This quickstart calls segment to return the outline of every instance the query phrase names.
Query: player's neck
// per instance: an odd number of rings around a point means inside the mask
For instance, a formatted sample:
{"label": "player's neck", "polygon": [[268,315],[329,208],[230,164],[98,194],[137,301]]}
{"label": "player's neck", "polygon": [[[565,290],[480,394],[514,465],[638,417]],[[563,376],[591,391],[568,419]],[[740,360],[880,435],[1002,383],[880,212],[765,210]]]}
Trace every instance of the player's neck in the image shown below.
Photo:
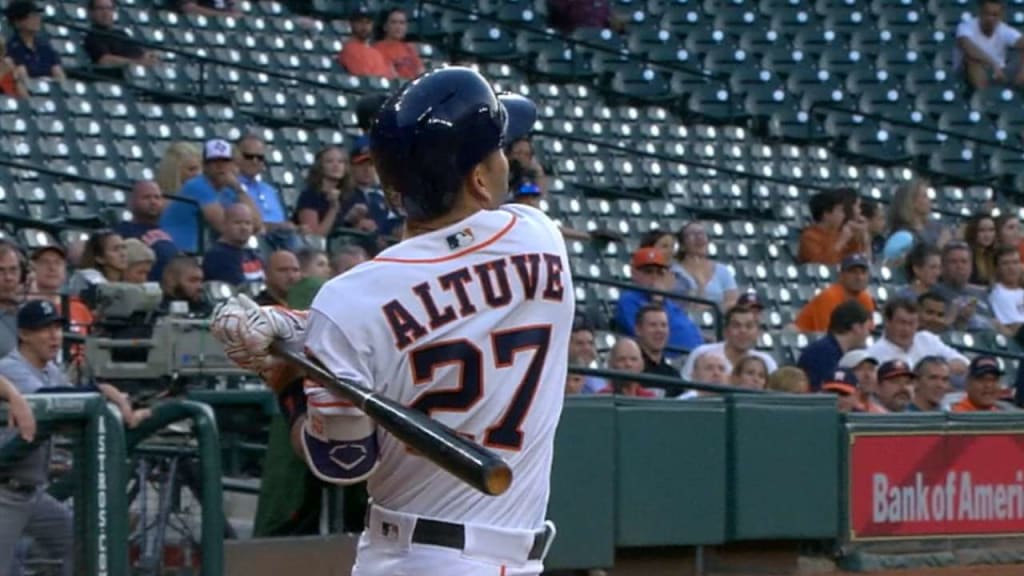
{"label": "player's neck", "polygon": [[483,209],[479,206],[461,206],[440,217],[434,219],[419,221],[407,221],[403,237],[405,240],[441,229],[463,220],[473,215]]}

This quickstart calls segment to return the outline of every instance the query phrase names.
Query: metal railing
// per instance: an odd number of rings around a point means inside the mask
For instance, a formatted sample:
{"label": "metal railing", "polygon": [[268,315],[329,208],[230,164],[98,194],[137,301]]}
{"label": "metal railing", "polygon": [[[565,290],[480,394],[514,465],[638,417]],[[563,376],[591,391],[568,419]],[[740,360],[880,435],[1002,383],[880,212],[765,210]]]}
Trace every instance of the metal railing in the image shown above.
{"label": "metal railing", "polygon": [[733,394],[778,394],[771,390],[759,390],[727,385],[720,385],[700,383],[686,380],[680,377],[676,378],[653,374],[630,372],[608,369],[592,368],[579,365],[570,365],[568,369],[570,373],[588,376],[593,376],[606,379],[611,383],[620,382],[627,382],[632,381],[642,385],[660,388],[666,391],[666,395],[671,394],[679,394],[695,389],[718,393]]}

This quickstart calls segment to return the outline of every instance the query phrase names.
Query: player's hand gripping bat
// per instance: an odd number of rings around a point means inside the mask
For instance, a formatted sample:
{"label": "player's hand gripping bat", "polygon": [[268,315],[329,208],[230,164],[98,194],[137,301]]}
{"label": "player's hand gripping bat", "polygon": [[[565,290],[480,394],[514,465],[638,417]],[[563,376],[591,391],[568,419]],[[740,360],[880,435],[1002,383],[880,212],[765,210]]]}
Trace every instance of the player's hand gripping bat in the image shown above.
{"label": "player's hand gripping bat", "polygon": [[307,377],[351,402],[397,439],[434,463],[476,489],[488,495],[499,495],[505,492],[512,483],[512,471],[502,459],[492,452],[459,435],[451,429],[419,411],[407,407],[374,391],[336,377],[315,360],[311,359],[301,352],[290,348],[282,341],[275,341],[270,348],[270,353],[302,370]]}

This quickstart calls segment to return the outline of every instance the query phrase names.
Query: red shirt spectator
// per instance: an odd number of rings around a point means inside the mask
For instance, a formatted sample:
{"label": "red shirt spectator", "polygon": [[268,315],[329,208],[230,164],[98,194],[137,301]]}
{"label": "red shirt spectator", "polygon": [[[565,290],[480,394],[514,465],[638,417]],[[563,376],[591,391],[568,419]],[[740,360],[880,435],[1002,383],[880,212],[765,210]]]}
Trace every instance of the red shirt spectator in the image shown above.
{"label": "red shirt spectator", "polygon": [[393,67],[399,78],[412,79],[424,73],[424,66],[414,44],[405,41],[408,25],[406,12],[399,8],[389,10],[384,27],[384,37],[373,45]]}
{"label": "red shirt spectator", "polygon": [[369,76],[391,78],[396,78],[395,68],[382,53],[369,43],[373,28],[372,18],[368,10],[364,7],[360,7],[350,16],[350,23],[352,36],[344,45],[338,57],[339,63],[351,74],[359,76]]}

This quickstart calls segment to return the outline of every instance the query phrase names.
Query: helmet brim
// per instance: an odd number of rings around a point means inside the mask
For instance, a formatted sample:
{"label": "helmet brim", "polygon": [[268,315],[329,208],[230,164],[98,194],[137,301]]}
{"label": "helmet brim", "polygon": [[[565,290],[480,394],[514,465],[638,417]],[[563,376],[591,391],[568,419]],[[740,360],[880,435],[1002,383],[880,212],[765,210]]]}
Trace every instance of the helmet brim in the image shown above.
{"label": "helmet brim", "polygon": [[504,145],[507,145],[527,135],[532,129],[537,117],[537,110],[535,104],[527,98],[520,95],[507,94],[497,97],[507,113],[507,124],[504,137]]}

